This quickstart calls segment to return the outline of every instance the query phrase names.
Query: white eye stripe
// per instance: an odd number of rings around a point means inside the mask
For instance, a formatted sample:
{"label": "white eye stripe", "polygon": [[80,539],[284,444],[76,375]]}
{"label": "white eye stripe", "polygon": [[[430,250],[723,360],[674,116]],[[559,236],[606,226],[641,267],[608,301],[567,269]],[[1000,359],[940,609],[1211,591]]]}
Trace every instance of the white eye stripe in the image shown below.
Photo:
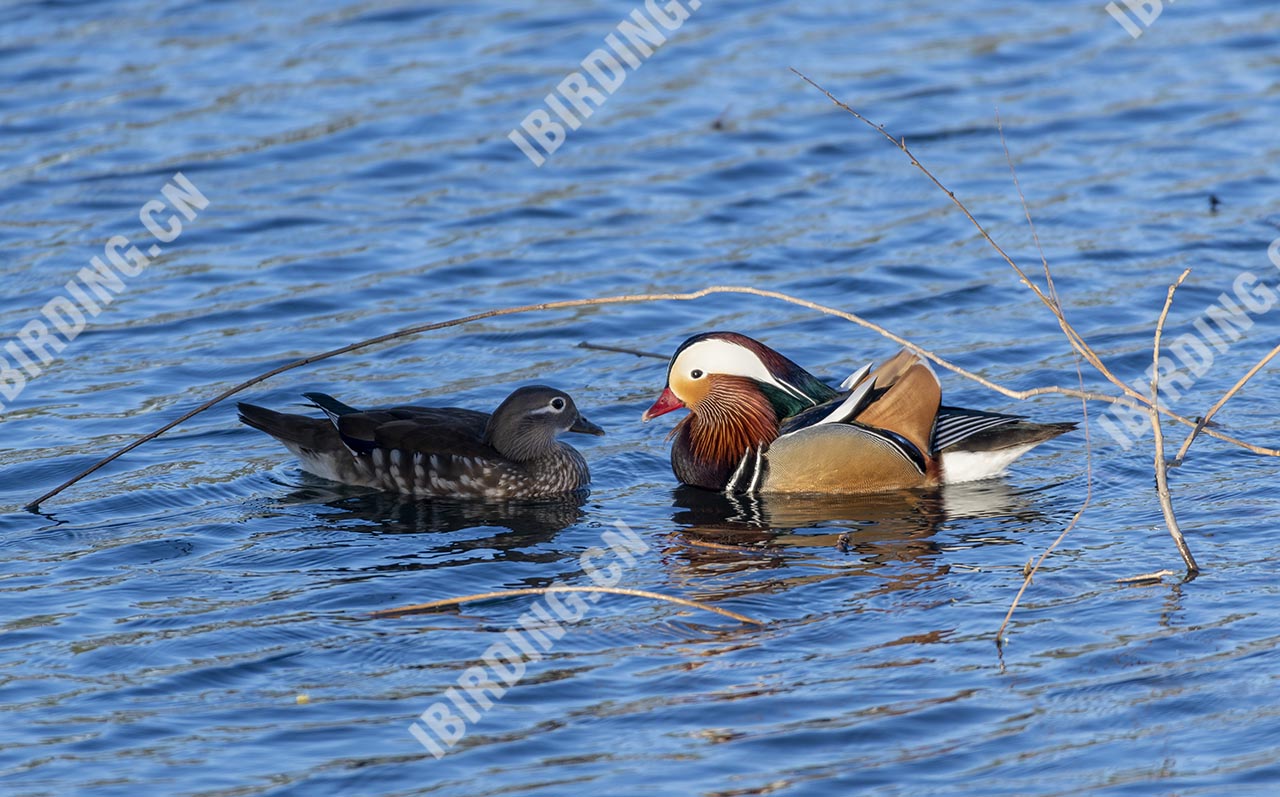
{"label": "white eye stripe", "polygon": [[672,370],[687,375],[698,369],[706,373],[742,376],[770,385],[811,404],[815,403],[811,398],[795,387],[775,377],[755,353],[741,345],[718,339],[708,339],[694,343],[681,352],[672,366]]}

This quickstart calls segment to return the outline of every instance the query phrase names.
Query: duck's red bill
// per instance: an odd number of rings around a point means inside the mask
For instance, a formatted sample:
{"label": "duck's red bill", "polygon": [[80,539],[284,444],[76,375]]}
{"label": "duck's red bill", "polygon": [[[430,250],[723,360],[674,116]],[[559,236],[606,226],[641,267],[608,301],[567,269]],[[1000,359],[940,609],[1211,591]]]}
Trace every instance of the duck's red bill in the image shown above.
{"label": "duck's red bill", "polygon": [[646,412],[642,416],[642,421],[646,422],[651,419],[668,413],[686,406],[667,386],[660,396]]}

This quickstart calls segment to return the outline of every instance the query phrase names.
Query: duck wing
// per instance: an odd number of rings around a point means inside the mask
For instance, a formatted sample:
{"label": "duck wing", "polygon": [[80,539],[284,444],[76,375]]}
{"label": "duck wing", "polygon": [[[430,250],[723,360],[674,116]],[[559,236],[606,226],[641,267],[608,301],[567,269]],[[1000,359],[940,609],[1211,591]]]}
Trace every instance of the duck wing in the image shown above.
{"label": "duck wing", "polygon": [[[767,474],[763,481],[767,490],[779,492],[865,492],[915,486],[930,477],[929,439],[940,398],[940,388],[932,371],[911,353],[903,351],[872,373],[869,365],[844,382],[854,387],[845,395],[786,420],[768,451]],[[728,490],[752,489],[761,482],[756,467],[740,467],[742,478],[730,478]]]}
{"label": "duck wing", "polygon": [[408,451],[443,456],[494,459],[500,458],[499,454],[483,441],[489,414],[458,408],[437,408],[402,406],[344,414],[332,420],[344,443],[356,454],[371,454],[375,449]]}
{"label": "duck wing", "polygon": [[932,442],[941,399],[941,387],[932,369],[915,354],[904,349],[872,372],[869,365],[851,375],[843,384],[854,386],[842,396],[785,420],[780,431],[782,436],[804,429],[826,424],[852,424],[886,432],[890,437],[903,438],[922,453],[933,452]]}
{"label": "duck wing", "polygon": [[873,381],[864,379],[872,367],[868,364],[845,380],[842,384],[853,386],[844,396],[840,396],[784,420],[780,429],[781,435],[818,425],[848,422],[863,408],[873,388]]}
{"label": "duck wing", "polygon": [[905,438],[922,452],[929,452],[934,425],[941,402],[941,386],[933,370],[917,355],[904,349],[880,366],[871,376],[872,388],[862,411],[855,416],[855,420],[862,425],[895,433]]}
{"label": "duck wing", "polygon": [[1022,422],[1026,419],[1022,416],[1010,415],[956,407],[942,406],[939,410],[932,438],[932,451],[940,452],[989,430]]}
{"label": "duck wing", "polygon": [[857,493],[910,488],[925,484],[930,477],[928,460],[911,442],[891,431],[861,426],[856,423],[835,423],[807,427],[779,438],[768,448],[763,479],[755,473],[760,470],[758,464],[746,466],[741,478],[730,481],[729,491],[753,491],[758,484],[766,492],[795,493]]}

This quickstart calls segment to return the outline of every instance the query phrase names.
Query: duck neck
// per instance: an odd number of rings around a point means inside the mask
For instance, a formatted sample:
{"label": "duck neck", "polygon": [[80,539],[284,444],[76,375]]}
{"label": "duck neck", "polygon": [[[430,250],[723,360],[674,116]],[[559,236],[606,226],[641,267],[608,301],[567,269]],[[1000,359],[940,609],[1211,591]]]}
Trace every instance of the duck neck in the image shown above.
{"label": "duck neck", "polygon": [[523,428],[518,424],[496,425],[491,421],[485,435],[485,442],[493,447],[504,457],[515,462],[527,462],[539,460],[558,453],[561,446],[555,438],[554,432],[549,433],[542,428]]}
{"label": "duck neck", "polygon": [[748,380],[723,380],[716,391],[706,396],[683,422],[676,427],[678,456],[677,474],[684,482],[714,489],[723,488],[748,451],[770,444],[779,435],[779,418],[771,402]]}

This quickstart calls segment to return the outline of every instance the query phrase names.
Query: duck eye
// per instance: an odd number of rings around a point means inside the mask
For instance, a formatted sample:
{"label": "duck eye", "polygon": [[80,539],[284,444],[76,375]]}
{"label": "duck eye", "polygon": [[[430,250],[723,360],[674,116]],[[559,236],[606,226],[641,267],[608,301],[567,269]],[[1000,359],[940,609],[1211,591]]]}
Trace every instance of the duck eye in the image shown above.
{"label": "duck eye", "polygon": [[557,411],[562,411],[565,407],[565,400],[559,397],[557,397],[552,399],[550,403],[551,407]]}
{"label": "duck eye", "polygon": [[695,369],[691,371],[690,375],[692,379],[697,379],[701,378],[704,374],[702,370],[698,369]]}

